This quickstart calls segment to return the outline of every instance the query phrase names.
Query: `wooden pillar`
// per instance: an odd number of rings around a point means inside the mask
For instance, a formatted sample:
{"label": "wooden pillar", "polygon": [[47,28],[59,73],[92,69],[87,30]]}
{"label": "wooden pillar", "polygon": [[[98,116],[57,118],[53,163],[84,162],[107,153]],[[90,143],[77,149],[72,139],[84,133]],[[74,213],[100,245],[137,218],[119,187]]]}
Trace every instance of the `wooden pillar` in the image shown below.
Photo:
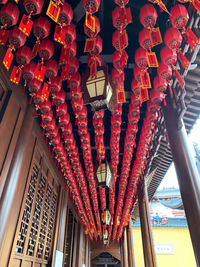
{"label": "wooden pillar", "polygon": [[[91,242],[88,237],[88,267],[91,267]],[[86,265],[86,267],[87,267],[87,266]]]}
{"label": "wooden pillar", "polygon": [[188,139],[186,131],[183,122],[178,124],[177,119],[176,113],[173,107],[173,104],[171,98],[167,98],[167,106],[163,108],[165,121],[169,139],[172,155],[176,170],[178,180],[183,203],[185,211],[190,233],[191,239],[193,245],[194,253],[196,258],[197,266],[200,266],[200,229],[199,225],[200,219],[200,180],[198,171],[192,157],[188,143]]}
{"label": "wooden pillar", "polygon": [[78,239],[77,241],[78,237],[78,223],[76,222],[74,222],[75,226],[74,224],[74,235],[73,246],[72,250],[73,256],[72,263],[72,267],[76,267],[76,261],[77,247]]}
{"label": "wooden pillar", "polygon": [[86,236],[85,239],[85,263],[86,267],[89,266],[89,243],[88,236]]}
{"label": "wooden pillar", "polygon": [[33,118],[33,108],[30,106],[28,106],[20,132],[15,149],[13,155],[9,170],[7,175],[5,184],[0,202],[0,220],[1,224],[0,229],[0,266],[7,266],[8,259],[12,244],[16,226],[17,224],[20,208],[23,196],[26,183],[27,175],[29,171],[31,160],[33,156],[35,140],[32,134]]}
{"label": "wooden pillar", "polygon": [[120,255],[121,267],[124,267],[124,248],[123,244],[124,240],[123,241],[124,237],[122,235],[122,238],[120,240]]}
{"label": "wooden pillar", "polygon": [[125,227],[124,231],[123,246],[124,247],[123,250],[124,254],[123,252],[124,258],[123,256],[124,260],[124,267],[130,267],[128,263],[128,247],[127,234],[127,230]]}
{"label": "wooden pillar", "polygon": [[129,267],[134,267],[134,258],[133,247],[132,232],[131,223],[130,220],[127,228],[127,237],[128,253],[128,257]]}
{"label": "wooden pillar", "polygon": [[142,238],[144,257],[145,267],[156,267],[156,262],[154,248],[152,235],[152,231],[150,221],[149,210],[147,196],[146,190],[144,182],[141,182],[138,187],[138,199],[140,218],[141,228]]}
{"label": "wooden pillar", "polygon": [[82,266],[81,261],[82,263],[82,256],[83,240],[83,228],[81,223],[78,224],[79,230],[79,234],[77,240],[78,241],[77,244],[77,254],[76,252],[77,256],[76,265],[74,266],[78,267]]}

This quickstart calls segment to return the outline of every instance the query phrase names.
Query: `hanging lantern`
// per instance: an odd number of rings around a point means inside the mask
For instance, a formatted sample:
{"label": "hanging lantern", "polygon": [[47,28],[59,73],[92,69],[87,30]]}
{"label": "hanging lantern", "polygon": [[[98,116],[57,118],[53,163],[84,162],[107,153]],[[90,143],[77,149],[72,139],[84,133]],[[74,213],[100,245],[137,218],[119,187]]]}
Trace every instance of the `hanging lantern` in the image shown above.
{"label": "hanging lantern", "polygon": [[153,84],[154,88],[153,86],[154,90],[156,90],[158,92],[162,92],[166,90],[168,85],[167,81],[162,79],[158,76],[157,75],[154,79]]}
{"label": "hanging lantern", "polygon": [[140,83],[141,83],[141,74],[142,72],[141,68],[139,68],[136,64],[133,69],[133,74],[135,79]]}
{"label": "hanging lantern", "polygon": [[44,2],[44,0],[24,0],[23,4],[28,14],[35,15],[39,14],[41,13]]}
{"label": "hanging lantern", "polygon": [[127,64],[128,56],[125,50],[123,50],[122,53],[119,51],[115,51],[112,55],[113,66],[118,70],[120,70],[124,68]]}
{"label": "hanging lantern", "polygon": [[[52,121],[53,117],[53,112],[51,111],[48,113],[42,113],[41,115],[42,123],[45,124],[50,123],[48,122]],[[44,103],[45,103],[44,101],[41,105]]]}
{"label": "hanging lantern", "polygon": [[47,60],[48,60],[53,56],[54,52],[54,43],[48,39],[45,39],[44,41],[43,39],[39,47],[39,55],[42,59]]}
{"label": "hanging lantern", "polygon": [[54,93],[53,98],[53,103],[57,106],[58,106],[64,103],[65,101],[66,94],[65,93],[62,89],[61,91],[60,91],[56,93]]}
{"label": "hanging lantern", "polygon": [[61,129],[65,128],[69,123],[70,119],[69,115],[67,112],[65,115],[60,117],[59,120],[59,125]]}
{"label": "hanging lantern", "polygon": [[100,31],[100,24],[99,19],[95,16],[93,16],[95,20],[95,29],[94,33],[89,27],[88,28],[84,22],[84,31],[85,35],[86,35],[91,38],[93,38],[97,36]]}
{"label": "hanging lantern", "polygon": [[63,2],[60,6],[60,11],[57,23],[63,26],[68,25],[70,24],[73,18],[73,12],[72,8],[67,2]]}
{"label": "hanging lantern", "polygon": [[121,31],[119,30],[115,30],[117,31],[113,32],[112,39],[112,44],[115,49],[119,51],[123,50],[124,49],[128,46],[128,36],[125,30]]}
{"label": "hanging lantern", "polygon": [[129,3],[129,0],[114,0],[115,4],[120,5],[118,6],[123,7]]}
{"label": "hanging lantern", "polygon": [[154,105],[159,106],[165,98],[165,94],[162,92],[157,92],[156,90],[152,90],[150,94],[151,101]]}
{"label": "hanging lantern", "polygon": [[26,35],[19,30],[17,26],[15,26],[11,31],[9,35],[9,42],[12,48],[13,47],[18,48],[24,45],[26,41]]}
{"label": "hanging lantern", "polygon": [[52,78],[50,85],[49,83],[49,88],[52,93],[55,94],[53,93],[57,93],[61,90],[62,82],[62,81],[60,77],[56,76],[57,77]]}
{"label": "hanging lantern", "polygon": [[78,59],[75,57],[71,58],[68,62],[69,66],[69,76],[71,77],[72,76],[78,71],[79,63]]}
{"label": "hanging lantern", "polygon": [[82,0],[82,5],[86,12],[93,14],[94,13],[98,11],[100,4],[101,0]]}
{"label": "hanging lantern", "polygon": [[146,54],[146,50],[143,48],[138,48],[135,52],[135,61],[138,67],[144,69],[147,67],[148,63]]}
{"label": "hanging lantern", "polygon": [[28,90],[29,90],[31,94],[36,94],[34,93],[38,92],[41,87],[42,83],[38,80],[34,78],[35,79],[30,80],[30,82],[28,84]]}
{"label": "hanging lantern", "polygon": [[68,25],[64,27],[63,28],[65,35],[65,44],[68,46],[72,44],[72,43],[76,38],[76,30],[74,25],[73,24],[69,24],[71,25]]}
{"label": "hanging lantern", "polygon": [[33,101],[36,106],[38,106],[44,101],[43,94],[42,90],[41,89],[37,91],[33,96]]}
{"label": "hanging lantern", "polygon": [[132,16],[130,8],[122,8],[118,6],[112,11],[112,20],[113,26],[119,30],[126,28],[126,26],[130,23],[132,23]]}
{"label": "hanging lantern", "polygon": [[102,187],[106,187],[106,186],[110,187],[111,186],[113,177],[111,171],[109,164],[106,160],[104,160],[100,163],[102,164],[97,165],[95,171],[95,176],[97,181],[97,185]]}
{"label": "hanging lantern", "polygon": [[184,5],[176,4],[177,5],[173,6],[170,12],[170,16],[169,16],[171,23],[174,28],[181,29],[185,27],[189,19],[189,16],[186,7]]}
{"label": "hanging lantern", "polygon": [[150,29],[154,27],[156,23],[157,19],[157,14],[156,9],[152,6],[154,5],[149,4],[145,4],[145,5],[141,7],[139,17],[141,23],[145,28]]}
{"label": "hanging lantern", "polygon": [[34,78],[34,75],[36,67],[35,63],[31,62],[30,63],[26,65],[23,69],[23,77],[26,82],[28,82]]}
{"label": "hanging lantern", "polygon": [[102,38],[98,35],[96,38],[94,49],[90,52],[90,54],[95,55],[100,54],[102,51],[103,46],[102,42]]}
{"label": "hanging lantern", "polygon": [[82,93],[80,88],[78,88],[76,89],[70,90],[70,96],[72,101],[75,102],[79,101],[82,97]]}
{"label": "hanging lantern", "polygon": [[65,116],[67,113],[67,105],[68,104],[64,103],[58,106],[56,106],[56,114],[58,117]]}
{"label": "hanging lantern", "polygon": [[139,33],[139,42],[140,46],[146,50],[150,50],[152,47],[150,35],[150,30],[145,28],[143,28]]}
{"label": "hanging lantern", "polygon": [[137,80],[133,79],[131,84],[131,88],[132,92],[136,95],[140,95],[141,84],[140,83],[139,84]]}
{"label": "hanging lantern", "polygon": [[177,60],[177,55],[176,51],[169,48],[169,47],[166,46],[162,48],[160,52],[161,61],[165,64],[171,66],[169,65],[173,65]]}
{"label": "hanging lantern", "polygon": [[36,19],[33,25],[33,32],[37,39],[43,39],[47,37],[48,37],[50,30],[50,23],[48,19],[46,17],[40,16],[40,17]]}
{"label": "hanging lantern", "polygon": [[110,225],[111,221],[111,216],[110,212],[108,208],[107,207],[104,211],[104,218],[103,223],[106,225]]}
{"label": "hanging lantern", "polygon": [[31,57],[31,49],[27,46],[23,46],[19,48],[16,53],[16,59],[17,63],[21,66],[25,66],[25,65],[30,63]]}
{"label": "hanging lantern", "polygon": [[51,112],[51,105],[50,101],[46,101],[42,103],[40,107],[40,110],[42,114],[47,114]]}
{"label": "hanging lantern", "polygon": [[120,80],[124,81],[124,71],[120,71],[114,68],[113,68],[111,72],[112,81],[115,86],[117,85],[117,84]]}
{"label": "hanging lantern", "polygon": [[167,65],[162,62],[161,63],[160,61],[159,66],[157,69],[158,75],[162,78],[160,79],[166,80],[170,79],[172,75],[172,68],[168,65]]}
{"label": "hanging lantern", "polygon": [[9,2],[10,3],[8,3],[2,7],[1,6],[0,13],[0,20],[2,25],[8,27],[10,27],[16,25],[18,21],[20,12],[17,6],[18,5],[13,4]]}
{"label": "hanging lantern", "polygon": [[70,79],[68,82],[68,85],[70,89],[75,89],[80,87],[81,81],[81,77],[79,73],[77,71]]}
{"label": "hanging lantern", "polygon": [[171,49],[175,49],[181,46],[182,41],[182,37],[181,34],[178,29],[172,27],[170,28],[165,32],[164,39],[166,45]]}
{"label": "hanging lantern", "polygon": [[62,133],[63,137],[68,136],[72,134],[72,127],[71,123],[69,123],[64,127],[62,127]]}
{"label": "hanging lantern", "polygon": [[51,121],[45,125],[45,129],[46,133],[48,133],[54,131],[56,127],[56,123],[54,118],[53,117],[52,121]]}
{"label": "hanging lantern", "polygon": [[58,69],[58,65],[56,60],[51,60],[53,59],[49,60],[45,63],[46,69],[45,76],[50,79],[55,78],[53,77],[57,76]]}

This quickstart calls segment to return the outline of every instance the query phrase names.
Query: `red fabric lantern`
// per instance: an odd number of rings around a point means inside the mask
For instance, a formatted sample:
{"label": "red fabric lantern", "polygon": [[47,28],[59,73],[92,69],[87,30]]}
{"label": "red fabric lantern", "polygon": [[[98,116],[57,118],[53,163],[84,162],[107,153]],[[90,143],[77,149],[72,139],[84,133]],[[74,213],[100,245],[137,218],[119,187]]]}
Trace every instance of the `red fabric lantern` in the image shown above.
{"label": "red fabric lantern", "polygon": [[45,127],[46,132],[50,132],[54,130],[56,127],[56,123],[54,117],[53,120],[46,124]]}
{"label": "red fabric lantern", "polygon": [[[52,121],[53,117],[53,112],[51,111],[48,113],[42,113],[41,115],[42,123],[45,124],[50,123],[48,122]],[[41,104],[42,105],[44,102]]]}
{"label": "red fabric lantern", "polygon": [[72,76],[68,82],[68,85],[70,89],[75,89],[79,87],[80,87],[81,79],[81,77],[79,73],[78,72],[76,73]]}
{"label": "red fabric lantern", "polygon": [[59,124],[61,129],[67,126],[68,125],[70,120],[69,115],[67,112],[65,115],[59,118]]}
{"label": "red fabric lantern", "polygon": [[127,25],[132,22],[132,16],[130,8],[122,8],[118,6],[112,11],[112,20],[113,26],[119,30],[125,29]]}
{"label": "red fabric lantern", "polygon": [[46,69],[45,76],[50,79],[54,78],[57,74],[58,70],[58,65],[56,60],[51,60],[53,59],[49,60],[45,63]]}
{"label": "red fabric lantern", "polygon": [[181,29],[185,27],[189,19],[189,16],[186,7],[184,5],[176,4],[177,5],[173,6],[170,12],[170,16],[169,16],[172,26],[178,29]]}
{"label": "red fabric lantern", "polygon": [[35,63],[31,62],[30,63],[26,65],[23,69],[23,76],[24,80],[28,82],[34,78],[34,74],[36,67]]}
{"label": "red fabric lantern", "polygon": [[159,66],[157,69],[158,74],[161,78],[162,79],[167,80],[171,78],[172,74],[172,68],[168,65],[167,65],[162,62],[161,63],[160,61]]}
{"label": "red fabric lantern", "polygon": [[26,35],[19,30],[17,26],[15,27],[11,30],[11,31],[9,35],[9,42],[11,46],[18,48],[24,45],[26,41]]}
{"label": "red fabric lantern", "polygon": [[121,54],[119,51],[115,51],[112,55],[113,66],[117,69],[119,70],[123,69],[126,65],[127,64],[128,56],[125,50],[123,50]]}
{"label": "red fabric lantern", "polygon": [[57,93],[61,90],[62,82],[60,77],[57,76],[55,77],[51,80],[51,82],[49,86],[50,91],[54,94],[55,93]]}
{"label": "red fabric lantern", "polygon": [[181,46],[182,40],[182,36],[178,29],[172,27],[170,28],[165,32],[164,39],[166,45],[171,49],[175,49]]}
{"label": "red fabric lantern", "polygon": [[40,105],[44,100],[42,90],[41,89],[37,91],[35,95],[34,93],[33,100],[34,104],[36,105]]}
{"label": "red fabric lantern", "polygon": [[60,11],[57,23],[61,25],[66,25],[70,24],[73,18],[73,12],[72,7],[66,2],[64,2],[61,4]]}
{"label": "red fabric lantern", "polygon": [[150,93],[151,102],[155,105],[160,105],[165,97],[164,93],[160,92],[155,91],[157,90],[152,90]]}
{"label": "red fabric lantern", "polygon": [[44,0],[24,0],[24,3],[23,4],[28,14],[35,15],[39,14],[41,13],[44,2]]}
{"label": "red fabric lantern", "polygon": [[139,42],[140,46],[146,50],[150,50],[152,48],[150,36],[150,30],[145,28],[143,29],[139,32]]}
{"label": "red fabric lantern", "polygon": [[138,67],[143,69],[147,67],[148,63],[146,54],[146,50],[143,48],[138,48],[135,52],[135,61]]}
{"label": "red fabric lantern", "polygon": [[115,4],[119,5],[120,7],[124,7],[125,4],[126,6],[129,2],[129,0],[114,0]]}
{"label": "red fabric lantern", "polygon": [[58,117],[65,116],[67,113],[67,105],[68,104],[64,103],[58,106],[56,106],[56,114]]}
{"label": "red fabric lantern", "polygon": [[79,101],[82,97],[82,93],[80,88],[76,88],[78,89],[70,90],[71,101],[72,100],[74,102],[75,102]]}
{"label": "red fabric lantern", "polygon": [[167,81],[162,79],[158,76],[157,75],[154,79],[153,83],[154,89],[155,90],[158,92],[162,92],[166,90],[168,85]]}
{"label": "red fabric lantern", "polygon": [[28,84],[28,90],[32,93],[36,93],[41,87],[42,83],[38,80],[34,78],[34,79],[31,80]]}
{"label": "red fabric lantern", "polygon": [[42,103],[40,107],[40,110],[42,114],[47,114],[51,112],[51,105],[50,101],[46,101]]}
{"label": "red fabric lantern", "polygon": [[97,67],[101,66],[101,62],[102,62],[101,56],[97,54],[98,55],[93,56],[95,55],[90,55],[89,53],[88,58],[88,65],[90,68],[91,64],[93,64],[95,60],[96,62]]}
{"label": "red fabric lantern", "polygon": [[124,81],[124,72],[122,71],[116,70],[118,69],[113,68],[111,72],[112,81],[114,85],[118,85],[117,84],[120,80],[123,81]]}
{"label": "red fabric lantern", "polygon": [[84,24],[84,32],[88,37],[93,38],[97,36],[100,31],[100,24],[99,20],[96,16],[92,16],[95,18],[95,32],[94,32]]}
{"label": "red fabric lantern", "polygon": [[102,42],[102,38],[98,35],[96,38],[95,46],[93,51],[90,52],[90,54],[95,55],[100,54],[102,51],[103,46]]}
{"label": "red fabric lantern", "polygon": [[65,33],[65,44],[68,46],[72,44],[72,43],[76,38],[76,30],[74,25],[70,24],[71,25],[68,25],[64,27],[63,28],[63,29]]}
{"label": "red fabric lantern", "polygon": [[157,14],[156,9],[152,6],[154,5],[149,4],[145,4],[145,5],[141,7],[139,17],[141,24],[146,28],[153,28],[155,26],[157,19]]}
{"label": "red fabric lantern", "polygon": [[48,37],[50,30],[50,23],[48,19],[46,17],[40,16],[40,17],[36,19],[33,25],[33,32],[36,37],[36,38],[40,39],[44,39],[44,38]]}
{"label": "red fabric lantern", "polygon": [[57,106],[58,106],[64,103],[65,101],[66,94],[65,93],[62,89],[61,91],[54,94],[53,97],[53,103]]}
{"label": "red fabric lantern", "polygon": [[69,123],[64,127],[62,127],[62,132],[63,136],[68,136],[72,134],[72,127],[71,123]]}
{"label": "red fabric lantern", "polygon": [[82,0],[82,5],[86,12],[87,11],[89,13],[94,13],[98,11],[100,4],[101,0]]}
{"label": "red fabric lantern", "polygon": [[18,5],[13,4],[9,2],[10,3],[8,3],[2,7],[1,6],[0,13],[0,20],[3,26],[10,27],[16,25],[18,21],[20,12],[17,6]]}
{"label": "red fabric lantern", "polygon": [[140,95],[141,84],[139,83],[138,82],[138,81],[134,80],[136,79],[133,79],[131,84],[131,88],[132,92],[136,95]]}
{"label": "red fabric lantern", "polygon": [[31,57],[31,49],[27,46],[23,46],[19,48],[16,53],[16,59],[17,63],[21,66],[23,65],[24,66],[29,63],[30,63]]}
{"label": "red fabric lantern", "polygon": [[136,64],[133,69],[133,74],[135,79],[140,83],[141,83],[141,72],[142,72],[141,68],[139,68]]}
{"label": "red fabric lantern", "polygon": [[78,71],[79,63],[78,59],[75,57],[71,58],[68,62],[69,66],[69,75],[72,76],[73,75]]}
{"label": "red fabric lantern", "polygon": [[169,48],[169,47],[166,46],[162,48],[160,52],[161,61],[165,64],[167,65],[171,65],[175,63],[177,60],[177,55],[176,51]]}
{"label": "red fabric lantern", "polygon": [[53,56],[54,52],[54,43],[48,39],[45,39],[44,41],[43,39],[39,47],[39,55],[42,59],[47,60],[48,60]]}

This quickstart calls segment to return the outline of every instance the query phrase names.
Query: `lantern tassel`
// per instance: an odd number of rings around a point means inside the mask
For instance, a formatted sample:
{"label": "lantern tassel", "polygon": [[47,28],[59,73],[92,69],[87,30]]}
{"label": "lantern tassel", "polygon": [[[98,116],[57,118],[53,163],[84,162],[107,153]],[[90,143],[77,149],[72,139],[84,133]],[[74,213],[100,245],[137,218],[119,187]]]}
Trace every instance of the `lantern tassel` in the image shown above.
{"label": "lantern tassel", "polygon": [[173,93],[171,85],[169,83],[169,87],[170,95],[173,96]]}

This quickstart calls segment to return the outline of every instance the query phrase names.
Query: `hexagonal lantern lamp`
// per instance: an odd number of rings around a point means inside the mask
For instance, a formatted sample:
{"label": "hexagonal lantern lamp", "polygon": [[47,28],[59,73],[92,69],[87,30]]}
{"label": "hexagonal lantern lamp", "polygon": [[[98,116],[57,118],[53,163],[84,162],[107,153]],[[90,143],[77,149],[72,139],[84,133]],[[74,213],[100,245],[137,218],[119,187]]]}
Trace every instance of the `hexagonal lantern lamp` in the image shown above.
{"label": "hexagonal lantern lamp", "polygon": [[95,176],[97,183],[98,186],[105,187],[111,187],[113,182],[113,177],[109,163],[108,164],[107,160],[103,160],[100,165],[99,162],[96,166],[95,171]]}
{"label": "hexagonal lantern lamp", "polygon": [[110,212],[108,208],[107,207],[104,211],[104,222],[106,225],[110,225],[111,221],[111,216]]}
{"label": "hexagonal lantern lamp", "polygon": [[82,80],[82,86],[84,102],[86,104],[90,104],[95,112],[96,111],[103,109],[107,109],[107,108],[111,111],[113,111],[114,105],[113,105],[116,100],[115,94],[113,89],[112,82],[108,74],[108,70],[107,66],[102,66],[97,68],[97,73],[92,79],[88,68]]}

